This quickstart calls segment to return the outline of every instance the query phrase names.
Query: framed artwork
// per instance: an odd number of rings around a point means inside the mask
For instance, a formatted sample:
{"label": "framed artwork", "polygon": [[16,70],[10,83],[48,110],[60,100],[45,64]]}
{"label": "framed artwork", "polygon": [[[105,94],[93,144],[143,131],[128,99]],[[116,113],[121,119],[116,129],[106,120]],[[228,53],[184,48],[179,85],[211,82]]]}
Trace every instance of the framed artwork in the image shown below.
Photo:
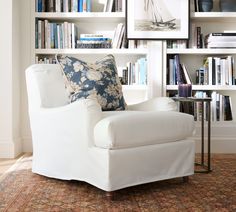
{"label": "framed artwork", "polygon": [[127,39],[148,39],[153,40],[158,39],[162,40],[169,39],[189,39],[189,0],[126,0],[126,13]]}

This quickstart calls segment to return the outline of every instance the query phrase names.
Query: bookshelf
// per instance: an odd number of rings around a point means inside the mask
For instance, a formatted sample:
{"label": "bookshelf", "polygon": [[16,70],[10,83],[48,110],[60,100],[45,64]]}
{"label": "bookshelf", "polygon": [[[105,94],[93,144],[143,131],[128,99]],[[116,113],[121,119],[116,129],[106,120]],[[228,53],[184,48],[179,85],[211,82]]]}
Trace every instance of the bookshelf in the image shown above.
{"label": "bookshelf", "polygon": [[[36,24],[40,20],[44,24],[46,19],[50,23],[54,23],[59,26],[65,22],[75,24],[78,38],[79,39],[80,34],[102,34],[110,39],[114,38],[114,31],[118,24],[121,23],[125,24],[125,0],[122,0],[122,11],[116,12],[103,12],[106,0],[91,0],[91,12],[38,12],[36,6],[36,1],[31,1],[32,15],[32,35],[31,33],[32,40],[31,44],[32,48],[32,63],[34,63],[38,60],[48,61],[52,61],[56,54],[65,54],[73,56],[89,62],[92,62],[108,54],[112,54],[115,56],[118,68],[119,76],[123,76],[121,70],[126,67],[128,62],[136,63],[141,58],[148,58],[149,53],[148,48],[79,48],[70,46],[69,48],[55,46],[51,48],[45,48],[46,44],[42,47],[37,46],[36,44],[39,34],[37,34],[38,27]],[[148,95],[148,85],[139,85],[135,84],[133,85],[123,85],[124,95],[128,103],[137,103],[146,99]]]}
{"label": "bookshelf", "polygon": [[[217,92],[221,95],[230,96],[232,105],[232,111],[233,121],[219,121],[213,122],[212,126],[219,130],[219,126],[223,128],[220,131],[226,130],[229,134],[229,138],[231,131],[234,125],[234,131],[236,126],[235,122],[236,118],[236,85],[211,85],[207,84],[201,85],[196,84],[196,70],[203,66],[205,58],[210,57],[225,57],[229,55],[232,56],[234,63],[234,68],[235,70],[236,48],[192,48],[191,42],[193,35],[193,27],[201,26],[201,31],[204,37],[205,36],[210,33],[214,32],[235,31],[236,16],[236,12],[218,12],[216,7],[213,12],[192,12],[195,10],[191,9],[190,16],[190,34],[189,47],[185,48],[173,49],[167,48],[167,44],[165,41],[164,45],[163,64],[164,64],[163,77],[163,96],[175,95],[178,91],[178,86],[169,84],[168,79],[168,59],[173,56],[177,54],[179,55],[181,63],[185,64],[188,70],[190,76],[193,80],[193,85],[192,87],[193,93],[200,91],[207,92],[210,96],[213,92]],[[213,135],[217,131],[213,129]],[[217,4],[217,1],[214,1],[214,4]],[[225,136],[225,132],[221,134]]]}

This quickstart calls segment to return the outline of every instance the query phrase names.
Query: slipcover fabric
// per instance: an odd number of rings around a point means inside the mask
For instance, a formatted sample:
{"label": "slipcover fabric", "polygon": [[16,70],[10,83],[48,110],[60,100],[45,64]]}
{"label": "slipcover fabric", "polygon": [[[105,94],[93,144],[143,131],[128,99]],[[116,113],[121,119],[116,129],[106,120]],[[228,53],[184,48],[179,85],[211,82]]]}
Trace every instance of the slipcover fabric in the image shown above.
{"label": "slipcover fabric", "polygon": [[[82,99],[69,104],[66,92],[61,92],[65,86],[62,77],[59,65],[37,64],[29,67],[26,71],[26,78],[30,124],[32,134],[33,150],[33,159],[32,170],[33,172],[44,176],[66,180],[77,180],[84,181],[106,191],[112,191],[131,186],[161,180],[192,175],[194,171],[195,142],[190,138],[179,137],[175,142],[156,143],[151,144],[149,140],[142,137],[142,143],[137,144],[131,143],[131,134],[127,132],[123,134],[123,141],[121,141],[122,137],[118,137],[121,144],[129,143],[133,145],[126,148],[113,149],[102,147],[95,146],[95,129],[104,119],[114,117],[128,113],[138,113],[146,115],[154,113],[159,117],[158,113],[160,112],[160,119],[164,121],[164,116],[171,120],[171,110],[176,108],[174,101],[168,98],[155,98],[146,102],[127,107],[130,110],[137,110],[135,111],[115,111],[103,112],[97,101],[93,99]],[[140,133],[147,135],[148,129],[155,126],[149,126],[148,122],[148,118],[142,117],[146,127],[140,127],[134,133]],[[117,121],[118,125],[124,124],[128,128],[126,123],[133,123],[132,118],[128,115]],[[115,136],[120,133],[121,127],[110,130]],[[179,120],[185,119],[186,114],[177,113]],[[157,124],[155,129],[161,133],[158,124],[153,119],[150,123]],[[106,137],[104,143],[108,144],[111,137]],[[169,113],[162,112],[165,104]],[[173,131],[173,124],[168,129]],[[190,127],[194,124],[188,120]],[[164,134],[168,137],[169,132]],[[103,131],[107,130],[105,125]],[[181,125],[176,127],[185,127]],[[163,136],[163,140],[167,139]],[[146,141],[148,145],[144,145]],[[145,113],[145,106],[147,110]],[[139,109],[143,111],[137,111]]]}
{"label": "slipcover fabric", "polygon": [[193,116],[186,114],[182,114],[178,112],[162,111],[150,111],[146,112],[140,111],[126,111],[121,113],[119,112],[113,112],[109,117],[109,112],[107,112],[107,117],[99,121],[96,125],[94,131],[94,140],[97,147],[112,149],[117,149],[135,147],[158,144],[162,143],[173,142],[184,139],[191,136],[194,128]]}
{"label": "slipcover fabric", "polygon": [[76,58],[67,56],[57,56],[57,61],[61,66],[64,74],[69,82],[65,83],[70,85],[70,89],[72,93],[71,98],[71,103],[79,99],[86,99],[88,98],[97,100],[101,106],[103,111],[120,110],[125,110],[126,104],[123,95],[122,90],[122,86],[119,79],[118,75],[117,70],[115,59],[113,55],[108,55],[100,60],[99,60],[92,64],[86,62]]}

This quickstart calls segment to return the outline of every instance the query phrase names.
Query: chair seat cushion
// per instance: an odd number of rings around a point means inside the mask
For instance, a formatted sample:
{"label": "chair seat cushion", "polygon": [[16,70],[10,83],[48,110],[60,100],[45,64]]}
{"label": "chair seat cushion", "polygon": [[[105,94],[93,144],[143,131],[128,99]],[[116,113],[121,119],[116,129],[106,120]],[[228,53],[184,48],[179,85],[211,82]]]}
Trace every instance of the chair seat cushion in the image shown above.
{"label": "chair seat cushion", "polygon": [[167,112],[147,111],[122,111],[118,112],[103,112],[103,116],[104,118],[97,123],[94,129],[94,136],[95,146],[103,148],[112,149],[116,149],[158,144],[161,143],[173,142],[184,139],[191,136],[193,132],[194,128],[194,121],[193,116],[184,113],[165,111]]}

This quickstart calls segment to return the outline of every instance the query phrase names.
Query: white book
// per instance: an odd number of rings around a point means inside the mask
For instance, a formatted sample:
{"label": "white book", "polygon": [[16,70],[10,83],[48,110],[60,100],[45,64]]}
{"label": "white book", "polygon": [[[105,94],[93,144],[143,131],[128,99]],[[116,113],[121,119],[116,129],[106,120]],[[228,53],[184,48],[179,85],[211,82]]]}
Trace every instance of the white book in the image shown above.
{"label": "white book", "polygon": [[211,57],[209,57],[207,58],[208,62],[208,85],[212,85],[212,79],[213,75],[212,77],[213,63],[213,58]]}
{"label": "white book", "polygon": [[129,39],[128,44],[129,49],[134,49],[135,47],[135,41],[134,40],[130,40]]}
{"label": "white book", "polygon": [[60,26],[58,23],[57,28],[57,36],[56,34],[57,38],[57,45],[58,49],[62,49],[61,48],[60,44],[61,46],[60,42],[61,38],[60,31]]}
{"label": "white book", "polygon": [[61,12],[61,0],[55,0],[55,11],[57,12]]}
{"label": "white book", "polygon": [[189,74],[185,65],[186,64],[182,64],[183,71],[185,76],[185,78],[187,82],[187,84],[192,84],[192,82]]}
{"label": "white book", "polygon": [[122,30],[123,26],[123,23],[119,23],[116,28],[114,34],[112,42],[112,46],[113,48],[117,48],[120,34]]}
{"label": "white book", "polygon": [[124,36],[124,34],[125,26],[123,25],[119,34],[118,40],[116,48],[120,48],[121,46],[122,40]]}
{"label": "white book", "polygon": [[40,20],[38,20],[38,48],[41,49],[42,47],[41,43],[42,45],[42,30],[41,32],[42,21]]}
{"label": "white book", "polygon": [[68,23],[68,29],[67,33],[68,39],[68,48],[71,49],[72,47],[72,23]]}
{"label": "white book", "polygon": [[113,6],[114,0],[108,0],[107,7],[106,8],[106,12],[112,12],[112,8]]}
{"label": "white book", "polygon": [[234,84],[232,83],[233,71],[233,67],[232,56],[227,56],[228,69],[229,79],[229,85],[230,85]]}
{"label": "white book", "polygon": [[207,44],[207,48],[236,48],[236,39],[235,42],[231,41],[232,42],[221,42],[219,41],[215,42],[211,42]]}
{"label": "white book", "polygon": [[174,69],[175,71],[174,64],[174,59],[170,58],[169,61],[169,84],[171,85],[175,85],[174,76]]}
{"label": "white book", "polygon": [[221,85],[226,85],[226,59],[222,58],[221,60],[220,58],[220,63],[221,77]]}
{"label": "white book", "polygon": [[71,25],[71,32],[72,42],[71,40],[72,43],[71,48],[74,49],[75,49],[75,35],[76,37],[75,29],[75,25],[73,22]]}
{"label": "white book", "polygon": [[215,122],[216,120],[216,91],[213,91],[211,96],[212,98],[211,110],[212,112],[212,121]]}
{"label": "white book", "polygon": [[221,83],[221,73],[220,62],[220,58],[218,57],[213,58],[215,59],[215,79],[216,85],[220,85]]}
{"label": "white book", "polygon": [[71,12],[78,12],[78,0],[71,0]]}

